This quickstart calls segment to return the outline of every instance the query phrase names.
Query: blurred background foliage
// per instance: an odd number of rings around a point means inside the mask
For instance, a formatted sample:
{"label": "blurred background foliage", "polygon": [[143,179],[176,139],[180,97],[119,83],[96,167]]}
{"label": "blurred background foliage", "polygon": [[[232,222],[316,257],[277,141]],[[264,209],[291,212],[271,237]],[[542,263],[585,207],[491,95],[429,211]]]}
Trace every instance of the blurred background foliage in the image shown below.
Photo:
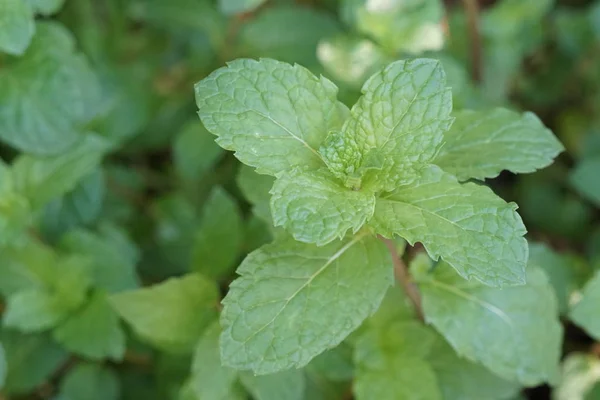
{"label": "blurred background foliage", "polygon": [[[218,147],[196,117],[192,85],[229,60],[241,57],[267,57],[303,65],[337,83],[342,101],[352,106],[367,76],[393,60],[418,56],[441,59],[454,93],[454,108],[484,109],[499,106],[536,112],[567,148],[554,165],[542,171],[518,177],[506,172],[489,184],[506,199],[517,202],[529,231],[532,257],[547,272],[557,293],[565,327],[563,378],[557,387],[526,388],[517,398],[600,399],[600,299],[596,322],[573,323],[567,309],[578,300],[600,266],[600,1],[563,0],[0,0],[0,287],[2,310],[0,381],[4,383],[1,399],[57,399],[66,400],[159,399],[198,400],[222,398],[194,386],[194,377],[210,375],[210,363],[217,363],[215,327],[204,329],[218,314],[218,304],[243,256],[278,234],[271,228],[267,197],[272,178],[256,175]],[[353,369],[345,346],[305,368],[306,400],[349,400]],[[243,375],[232,398],[273,399],[268,381]],[[206,287],[199,293],[187,293],[187,286]],[[147,291],[120,292],[154,284]],[[174,335],[170,328],[182,325],[186,329]]]}

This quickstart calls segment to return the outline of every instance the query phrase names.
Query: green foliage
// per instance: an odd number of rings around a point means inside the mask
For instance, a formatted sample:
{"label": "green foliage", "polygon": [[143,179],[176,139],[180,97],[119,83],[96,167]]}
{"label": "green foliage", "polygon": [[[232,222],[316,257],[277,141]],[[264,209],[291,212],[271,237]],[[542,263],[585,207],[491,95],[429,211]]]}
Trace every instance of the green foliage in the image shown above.
{"label": "green foliage", "polygon": [[535,398],[540,384],[553,400],[594,399],[600,394],[598,353],[600,288],[600,157],[600,0],[556,1],[327,0],[294,2],[254,0],[0,0],[0,399],[111,400],[368,400],[372,399],[495,400]]}

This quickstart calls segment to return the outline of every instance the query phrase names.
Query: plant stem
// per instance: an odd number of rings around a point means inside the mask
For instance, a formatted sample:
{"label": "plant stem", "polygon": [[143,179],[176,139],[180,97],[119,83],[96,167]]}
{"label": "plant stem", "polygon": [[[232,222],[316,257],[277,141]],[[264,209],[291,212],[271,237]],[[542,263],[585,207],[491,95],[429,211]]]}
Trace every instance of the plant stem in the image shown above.
{"label": "plant stem", "polygon": [[394,268],[394,274],[396,279],[402,286],[405,293],[412,303],[419,319],[425,321],[421,301],[421,296],[417,287],[411,279],[407,267],[401,258],[396,249],[394,242],[389,239],[381,238],[387,247],[392,257]]}
{"label": "plant stem", "polygon": [[467,17],[469,35],[471,48],[470,52],[471,60],[471,73],[472,79],[476,82],[480,82],[482,78],[482,49],[481,36],[479,22],[479,7],[478,0],[463,0],[463,4]]}

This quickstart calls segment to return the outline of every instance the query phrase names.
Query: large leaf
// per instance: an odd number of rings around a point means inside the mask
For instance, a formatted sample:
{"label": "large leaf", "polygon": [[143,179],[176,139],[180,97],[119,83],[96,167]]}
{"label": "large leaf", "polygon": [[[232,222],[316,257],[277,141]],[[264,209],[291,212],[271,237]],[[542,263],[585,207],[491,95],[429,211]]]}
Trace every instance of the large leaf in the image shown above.
{"label": "large leaf", "polygon": [[523,236],[526,231],[514,203],[507,203],[493,193],[489,188],[472,183],[461,184],[451,175],[445,173],[436,167],[431,167],[424,171],[419,180],[411,185],[404,186],[389,194],[377,199],[374,216],[370,223],[379,233],[387,237],[398,234],[412,244],[422,242],[431,257],[435,259],[442,258],[458,271],[463,278],[474,278],[490,286],[523,284],[528,253],[527,243]]}
{"label": "large leaf", "polygon": [[346,185],[356,189],[366,185],[389,191],[395,189],[397,185],[409,183],[416,179],[418,172],[436,156],[443,138],[443,133],[451,124],[450,114],[452,107],[452,101],[450,89],[446,87],[445,74],[438,60],[419,59],[408,61],[396,61],[371,77],[362,88],[363,95],[351,110],[351,116],[344,124],[341,131],[330,134],[320,151],[332,172],[345,181]]}
{"label": "large leaf", "polygon": [[0,51],[15,55],[19,55],[23,54],[29,45],[34,33],[35,29],[33,14],[31,9],[25,0],[0,0]]}
{"label": "large leaf", "polygon": [[239,369],[251,369],[257,374],[267,374],[294,367],[304,366],[314,357],[329,348],[336,346],[368,316],[376,310],[393,278],[391,262],[385,246],[374,237],[362,234],[343,242],[335,242],[322,247],[300,243],[290,239],[280,239],[253,252],[246,258],[238,270],[241,277],[232,283],[230,290],[223,302],[225,307],[221,319],[224,330],[221,339],[221,352],[224,364]]}
{"label": "large leaf", "polygon": [[267,59],[255,60],[241,59],[229,63],[226,67],[217,70],[195,85],[196,100],[200,117],[206,128],[218,137],[217,143],[225,149],[235,151],[236,156],[244,163],[256,167],[258,172],[274,175],[297,165],[322,166],[320,155],[317,150],[328,131],[340,127],[347,113],[347,108],[336,100],[337,87],[325,78],[317,78],[305,68]]}
{"label": "large leaf", "polygon": [[162,349],[174,352],[187,352],[193,349],[202,332],[216,315],[216,309],[218,298],[218,292],[215,284],[198,274],[190,274],[180,278],[172,278],[161,283],[150,287],[113,294],[110,298],[113,307],[141,338]]}
{"label": "large leaf", "polygon": [[100,100],[100,93],[97,79],[87,62],[81,55],[74,52],[74,40],[70,33],[57,23],[46,22],[37,24],[37,32],[29,48],[23,56],[7,64],[0,72],[0,139],[21,151],[46,155],[59,154],[75,143],[79,139],[84,127],[97,113]]}
{"label": "large leaf", "polygon": [[335,178],[328,170],[306,171],[296,169],[280,175],[271,190],[271,207],[274,225],[284,227],[296,240],[308,243],[315,243],[319,246],[344,237],[349,229],[355,234],[373,214],[375,205],[375,196],[371,193],[366,193],[359,191],[353,191],[339,184]]}
{"label": "large leaf", "polygon": [[580,300],[572,307],[570,314],[571,319],[578,325],[584,328],[592,336],[600,340],[600,272],[596,272],[595,276],[585,285]]}
{"label": "large leaf", "polygon": [[455,175],[460,180],[493,178],[499,175],[502,170],[508,170],[515,173],[529,173],[547,166],[552,163],[554,158],[565,149],[552,133],[533,113],[520,114],[506,109],[499,108],[491,111],[480,111],[462,110],[454,114],[456,119],[444,138],[444,144],[434,162],[446,171]]}
{"label": "large leaf", "polygon": [[414,271],[422,295],[423,309],[426,321],[432,324],[448,341],[459,355],[480,363],[501,377],[530,386],[556,381],[561,350],[562,328],[559,322],[556,298],[546,277],[542,271],[532,266],[528,268],[526,285],[505,288],[501,289],[488,287],[477,282],[463,280],[449,265],[440,261],[430,273],[422,268]]}

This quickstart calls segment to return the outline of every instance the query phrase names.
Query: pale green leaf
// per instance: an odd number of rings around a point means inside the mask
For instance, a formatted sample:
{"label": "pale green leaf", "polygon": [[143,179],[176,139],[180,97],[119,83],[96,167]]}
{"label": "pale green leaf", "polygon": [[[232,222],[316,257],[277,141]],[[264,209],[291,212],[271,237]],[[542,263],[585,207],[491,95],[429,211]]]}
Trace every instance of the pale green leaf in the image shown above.
{"label": "pale green leaf", "polygon": [[344,237],[349,229],[355,234],[373,214],[375,205],[375,196],[371,193],[351,190],[342,186],[328,170],[304,171],[300,169],[294,169],[279,176],[271,190],[271,207],[274,226],[283,226],[296,240],[307,243],[315,243],[319,246]]}
{"label": "pale green leaf", "polygon": [[415,180],[420,170],[434,159],[442,142],[444,131],[448,129],[452,121],[450,114],[452,107],[452,98],[450,89],[446,87],[445,74],[438,60],[418,59],[407,61],[395,61],[371,77],[362,88],[363,95],[353,107],[351,111],[351,116],[344,124],[340,132],[332,133],[320,151],[332,172],[345,181],[346,186],[357,188],[365,186],[391,191],[401,184],[409,183]]}
{"label": "pale green leaf", "polygon": [[583,289],[581,299],[572,307],[570,314],[571,319],[578,325],[585,329],[589,334],[597,339],[600,339],[600,271],[598,271],[592,279],[587,283]]}
{"label": "pale green leaf", "polygon": [[190,383],[198,399],[207,400],[229,400],[234,392],[234,386],[238,376],[237,371],[222,365],[219,352],[219,336],[221,331],[219,323],[215,322],[205,330],[196,347],[192,364],[192,370]]}
{"label": "pale green leaf", "polygon": [[218,292],[215,284],[198,274],[190,274],[180,278],[172,278],[150,287],[113,294],[109,299],[117,312],[133,329],[144,340],[164,350],[175,352],[186,352],[192,350],[202,332],[216,315],[216,308],[218,300]]}
{"label": "pale green leaf", "polygon": [[270,191],[275,180],[270,176],[257,174],[252,168],[245,165],[242,165],[239,170],[236,180],[237,184],[245,198],[252,204],[253,213],[266,222],[271,223],[272,220],[270,206]]}
{"label": "pale green leaf", "polygon": [[417,242],[422,242],[430,256],[435,259],[442,258],[458,271],[462,277],[469,279],[474,278],[490,286],[523,284],[528,253],[527,243],[523,236],[526,231],[514,203],[507,203],[492,192],[489,188],[472,183],[461,184],[451,175],[445,173],[435,166],[424,170],[420,179],[411,185],[406,185],[387,195],[377,199],[374,216],[370,223],[378,233],[388,237],[398,235],[406,240],[412,245]]}
{"label": "pale green leaf", "polygon": [[15,160],[12,172],[15,183],[16,189],[28,199],[34,208],[38,208],[46,204],[51,200],[60,196],[74,189],[79,182],[97,168],[107,150],[107,143],[99,137],[92,134],[88,134],[63,153],[55,156],[46,156],[22,155]]}
{"label": "pale green leaf", "polygon": [[355,346],[355,352],[356,376],[353,389],[357,400],[389,400],[406,399],[441,400],[442,398],[434,371],[426,360],[435,339],[435,334],[416,321],[396,321],[390,325],[369,330],[360,337]]}
{"label": "pale green leaf", "polygon": [[445,135],[443,145],[434,162],[446,171],[453,174],[460,180],[493,178],[499,175],[501,171],[508,170],[514,173],[529,173],[550,165],[554,159],[564,148],[549,129],[532,113],[527,112],[522,114],[502,108],[486,111],[461,110],[454,114],[455,120],[450,129]]}
{"label": "pale green leaf", "polygon": [[574,352],[568,355],[562,365],[562,369],[561,380],[554,390],[552,399],[557,400],[591,400],[595,397],[588,398],[587,396],[595,385],[600,382],[600,360],[596,357],[587,354]]}
{"label": "pale green leaf", "polygon": [[219,7],[222,13],[228,15],[248,12],[254,10],[267,0],[219,0]]}
{"label": "pale green leaf", "polygon": [[249,254],[237,271],[242,276],[232,283],[229,292],[223,302],[224,308],[221,319],[224,331],[221,338],[221,352],[224,364],[239,369],[251,369],[257,374],[266,374],[295,367],[302,367],[317,355],[339,343],[377,309],[388,287],[393,281],[391,260],[385,246],[375,238],[364,234],[342,242],[337,242],[321,247],[305,244],[289,239],[280,239]]}
{"label": "pale green leaf", "polygon": [[53,14],[57,12],[61,9],[63,5],[66,0],[23,0],[30,5],[35,12],[47,16]]}
{"label": "pale green leaf", "polygon": [[527,285],[502,288],[491,288],[475,281],[465,281],[447,263],[439,262],[430,274],[426,271],[414,271],[422,296],[425,319],[435,327],[449,342],[459,355],[480,363],[499,376],[508,380],[517,381],[527,386],[533,386],[545,382],[556,382],[562,342],[562,328],[558,319],[558,312],[556,299],[548,280],[542,271],[531,265],[527,270]]}
{"label": "pale green leaf", "polygon": [[67,352],[51,340],[48,335],[35,335],[25,334],[4,330],[1,335],[1,339],[5,350],[6,363],[7,367],[6,381],[3,389],[3,393],[8,394],[24,394],[29,392],[35,387],[41,384],[59,367],[67,360],[68,356]]}
{"label": "pale green leaf", "polygon": [[201,222],[195,233],[192,251],[192,269],[212,278],[220,278],[228,274],[239,257],[242,242],[243,226],[242,218],[235,200],[221,188],[217,187],[212,192],[203,209]]}
{"label": "pale green leaf", "polygon": [[0,72],[0,139],[21,151],[47,155],[61,153],[76,143],[84,131],[83,127],[97,114],[100,97],[100,90],[96,77],[84,57],[74,52],[74,39],[66,29],[54,22],[37,23],[37,32],[31,44],[23,56],[5,64]]}
{"label": "pale green leaf", "polygon": [[67,318],[64,322],[54,329],[53,338],[65,348],[72,352],[90,359],[99,359],[109,358],[117,361],[121,360],[125,351],[125,334],[120,324],[119,317],[111,307],[105,294],[97,291],[86,303]]}
{"label": "pale green leaf", "polygon": [[245,372],[240,375],[241,383],[252,396],[254,400],[304,400],[305,379],[303,370],[293,369],[268,375],[255,375],[249,372]]}
{"label": "pale green leaf", "polygon": [[44,330],[53,327],[61,320],[65,318],[69,310],[64,309],[50,291],[32,289],[19,292],[10,296],[7,300],[7,310],[3,317],[3,322],[6,327],[18,329],[23,332],[35,332]]}
{"label": "pale green leaf", "polygon": [[33,13],[31,9],[25,0],[0,0],[0,51],[15,55],[19,55],[23,54],[30,43],[35,31],[35,27]]}
{"label": "pale green leaf", "polygon": [[200,117],[206,128],[218,137],[217,143],[225,149],[235,151],[235,155],[244,163],[257,168],[257,172],[274,175],[298,165],[317,167],[322,164],[317,150],[329,130],[339,128],[347,113],[347,108],[336,100],[337,87],[325,78],[317,78],[305,68],[267,59],[259,60],[239,59],[214,72],[195,86],[196,99]]}
{"label": "pale green leaf", "polygon": [[67,373],[61,383],[58,398],[57,400],[119,400],[121,392],[119,379],[113,371],[104,366],[98,364],[84,363],[80,363]]}
{"label": "pale green leaf", "polygon": [[390,52],[395,53],[402,51],[415,54],[430,50],[440,50],[444,43],[444,37],[441,22],[443,14],[443,2],[439,0],[394,0],[378,3],[367,0],[344,0],[343,5],[343,14],[350,23],[355,26],[358,31],[373,38]]}
{"label": "pale green leaf", "polygon": [[336,19],[328,13],[320,12],[312,8],[293,4],[283,4],[273,6],[265,9],[241,27],[238,42],[239,53],[246,57],[255,58],[266,57],[289,63],[297,63],[314,71],[319,70],[317,58],[317,45],[321,39],[333,36],[340,32],[340,26]]}
{"label": "pale green leaf", "polygon": [[220,157],[223,151],[215,142],[215,136],[206,130],[199,120],[187,123],[176,137],[173,144],[173,161],[178,175],[185,181],[192,181],[201,179],[210,170]]}
{"label": "pale green leaf", "polygon": [[600,186],[598,183],[598,176],[600,173],[600,157],[591,158],[585,159],[578,164],[572,172],[570,176],[570,183],[581,195],[598,206],[600,206]]}

